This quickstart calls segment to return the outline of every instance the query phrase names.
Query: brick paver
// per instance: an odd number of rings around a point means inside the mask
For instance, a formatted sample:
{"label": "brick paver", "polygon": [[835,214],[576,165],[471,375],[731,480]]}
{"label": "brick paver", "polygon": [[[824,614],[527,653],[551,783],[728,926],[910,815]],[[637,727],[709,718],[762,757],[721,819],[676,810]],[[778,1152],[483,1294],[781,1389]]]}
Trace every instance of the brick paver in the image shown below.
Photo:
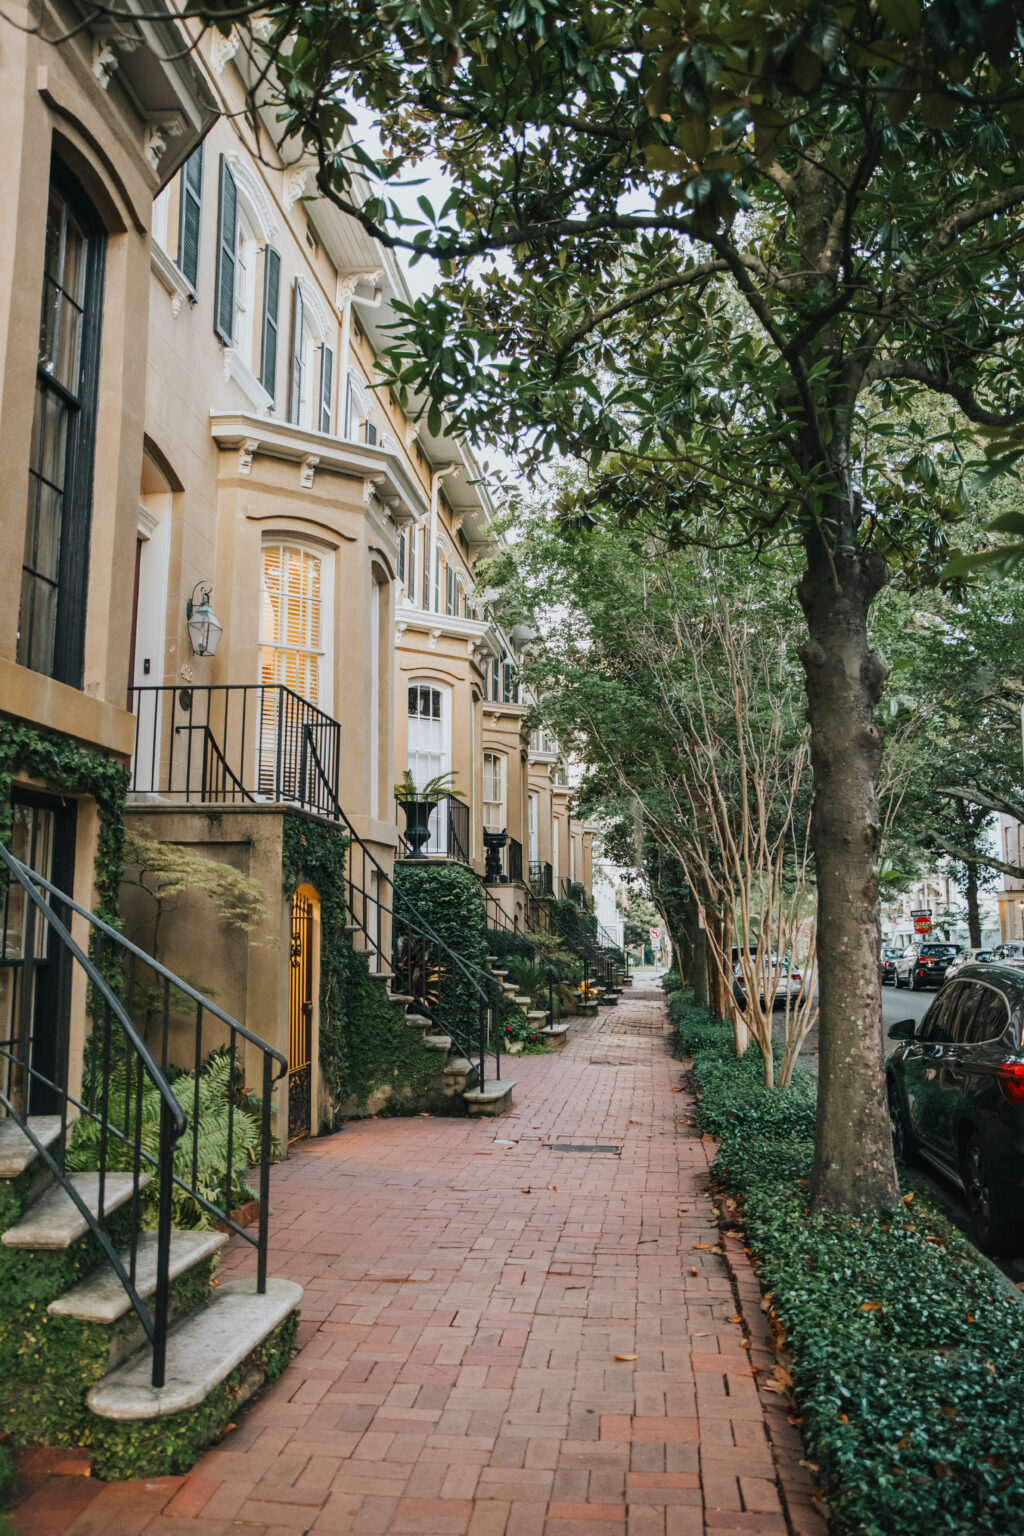
{"label": "brick paver", "polygon": [[[105,1486],[76,1477],[49,1475],[13,1511],[19,1536],[428,1536],[694,1536],[787,1531],[774,1463],[736,1304],[704,1179],[710,1150],[688,1125],[679,1067],[667,1052],[668,1021],[662,993],[637,986],[594,1020],[576,1020],[565,1051],[507,1063],[517,1082],[513,1115],[490,1121],[417,1117],[349,1123],[335,1136],[302,1144],[272,1175],[271,1268],[305,1286],[300,1353],[285,1374],[186,1478]],[[252,1255],[240,1242],[228,1249],[224,1270],[246,1272]],[[555,1143],[608,1145],[618,1152],[554,1151]]]}

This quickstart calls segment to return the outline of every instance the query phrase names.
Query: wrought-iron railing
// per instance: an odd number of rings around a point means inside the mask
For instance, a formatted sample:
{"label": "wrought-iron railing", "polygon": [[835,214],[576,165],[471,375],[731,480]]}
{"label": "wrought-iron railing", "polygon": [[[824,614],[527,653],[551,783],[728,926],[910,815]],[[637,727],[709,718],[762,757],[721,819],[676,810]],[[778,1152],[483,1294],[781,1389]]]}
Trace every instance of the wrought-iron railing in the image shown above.
{"label": "wrought-iron railing", "polygon": [[[14,1120],[82,1216],[120,1282],[152,1348],[152,1385],[164,1384],[169,1309],[172,1208],[175,1195],[182,1195],[257,1249],[257,1291],[266,1290],[273,1084],[288,1070],[285,1058],[183,980],[0,846],[0,874],[4,883],[0,997],[6,993],[5,1030],[0,1042],[0,1111]],[[68,1011],[58,1007],[54,1018],[37,1019],[37,968],[55,963],[83,972],[91,1021],[80,1088],[69,1075]],[[199,1116],[202,1068],[212,1053],[223,1053],[224,1178],[201,1161]],[[252,1163],[258,1174],[259,1216],[255,1234],[235,1219],[240,1165],[249,1166],[253,1111],[259,1112],[259,1137]],[[157,1189],[155,1289],[139,1285],[139,1240],[152,1219],[143,1213],[142,1189],[153,1180]],[[37,1135],[32,1123],[37,1098],[59,1119],[59,1134],[54,1141]],[[36,1049],[40,1021],[60,1031],[53,1050],[44,1058]],[[241,1102],[250,1067],[261,1090],[258,1106]],[[108,1198],[116,1174],[129,1175],[128,1200]],[[88,926],[89,942],[84,948],[72,934],[73,914]],[[118,1209],[115,1242],[110,1217]]]}
{"label": "wrought-iron railing", "polygon": [[[363,841],[341,805],[319,760],[316,741],[308,742],[309,769],[315,789],[329,804],[328,814],[343,826],[349,841],[346,864],[348,926],[355,948],[363,953],[370,972],[394,981],[393,991],[413,998],[423,1015],[435,1021],[467,1060],[477,1054],[479,1087],[485,1086],[487,1056],[493,1055],[495,1079],[500,1078],[500,1046],[492,1031],[496,993],[490,974],[461,955],[440,936]],[[477,1006],[476,1038],[454,1023],[444,1004],[444,987],[457,974]]]}
{"label": "wrought-iron railing", "polygon": [[552,866],[550,862],[531,860],[529,864],[529,883],[536,895],[543,898],[553,896],[554,892]]}
{"label": "wrought-iron railing", "polygon": [[[340,727],[337,721],[280,683],[136,687],[130,691],[130,705],[138,721],[132,767],[131,790],[189,802],[218,803],[259,802],[288,803],[331,816],[331,796],[337,796],[340,755]],[[318,767],[311,766],[314,752]]]}
{"label": "wrought-iron railing", "polygon": [[558,895],[560,899],[572,900],[581,910],[585,910],[586,900],[585,888],[582,883],[569,877],[564,876],[560,878]]}
{"label": "wrought-iron railing", "polygon": [[[429,821],[430,837],[418,851],[427,856],[446,858],[470,865],[470,809],[467,802],[452,794],[446,793],[436,797],[439,802]],[[404,854],[414,852],[414,846],[405,834],[405,816],[401,802],[395,800],[395,815]]]}
{"label": "wrought-iron railing", "polygon": [[523,882],[523,853],[522,844],[516,839],[509,837],[506,847],[502,851],[502,859],[503,871],[509,881],[518,882]]}

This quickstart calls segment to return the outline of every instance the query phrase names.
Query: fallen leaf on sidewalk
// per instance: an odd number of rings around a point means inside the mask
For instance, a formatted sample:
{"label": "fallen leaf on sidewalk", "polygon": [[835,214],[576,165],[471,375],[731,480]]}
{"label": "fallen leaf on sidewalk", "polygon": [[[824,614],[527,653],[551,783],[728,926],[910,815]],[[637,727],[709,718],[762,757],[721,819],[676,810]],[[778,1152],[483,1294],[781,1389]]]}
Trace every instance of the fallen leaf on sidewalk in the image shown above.
{"label": "fallen leaf on sidewalk", "polygon": [[742,1318],[738,1315],[727,1318],[727,1322],[731,1324],[738,1324],[742,1322]]}
{"label": "fallen leaf on sidewalk", "polygon": [[521,1193],[528,1194],[532,1193],[532,1188],[528,1187],[527,1188],[521,1189]]}
{"label": "fallen leaf on sidewalk", "polygon": [[692,1276],[696,1276],[699,1272],[695,1266],[690,1266],[690,1272]]}
{"label": "fallen leaf on sidewalk", "polygon": [[613,1358],[617,1361],[632,1361],[638,1359],[640,1355],[633,1353],[632,1354],[626,1353],[624,1354],[615,1354]]}
{"label": "fallen leaf on sidewalk", "polygon": [[706,1250],[710,1249],[711,1245],[704,1243],[701,1243],[694,1245],[695,1249],[700,1250]]}

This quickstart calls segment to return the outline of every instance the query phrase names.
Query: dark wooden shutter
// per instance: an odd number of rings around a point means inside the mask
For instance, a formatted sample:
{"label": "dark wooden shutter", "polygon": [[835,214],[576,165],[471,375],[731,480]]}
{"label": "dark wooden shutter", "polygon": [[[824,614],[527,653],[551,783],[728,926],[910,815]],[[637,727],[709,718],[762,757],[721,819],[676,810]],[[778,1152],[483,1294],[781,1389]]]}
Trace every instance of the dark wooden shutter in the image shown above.
{"label": "dark wooden shutter", "polygon": [[319,420],[319,429],[325,433],[329,433],[331,429],[333,398],[333,366],[334,358],[332,349],[325,342],[321,349]]}
{"label": "dark wooden shutter", "polygon": [[302,354],[303,304],[300,284],[296,277],[293,287],[291,353],[288,420],[295,425],[299,423],[302,389]]}
{"label": "dark wooden shutter", "polygon": [[228,345],[233,344],[234,292],[237,240],[237,188],[226,159],[222,155],[221,160],[215,313],[215,332]]}
{"label": "dark wooden shutter", "polygon": [[178,267],[193,291],[197,291],[198,283],[201,201],[203,172],[203,147],[201,143],[185,162],[181,175],[179,218]]}
{"label": "dark wooden shutter", "polygon": [[281,258],[278,252],[268,244],[264,254],[264,284],[260,382],[273,401],[276,395],[276,389]]}

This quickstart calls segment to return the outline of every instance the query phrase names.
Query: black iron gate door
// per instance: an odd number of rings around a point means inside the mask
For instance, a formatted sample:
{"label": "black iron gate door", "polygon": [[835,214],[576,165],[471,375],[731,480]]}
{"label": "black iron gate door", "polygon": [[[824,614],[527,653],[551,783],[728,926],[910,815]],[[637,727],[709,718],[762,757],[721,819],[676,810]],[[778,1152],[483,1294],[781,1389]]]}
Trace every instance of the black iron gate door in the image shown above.
{"label": "black iron gate door", "polygon": [[311,1089],[312,1085],[311,1059],[312,1055],[313,905],[307,897],[297,891],[292,900],[289,1012],[289,1142],[310,1134],[312,1119]]}

